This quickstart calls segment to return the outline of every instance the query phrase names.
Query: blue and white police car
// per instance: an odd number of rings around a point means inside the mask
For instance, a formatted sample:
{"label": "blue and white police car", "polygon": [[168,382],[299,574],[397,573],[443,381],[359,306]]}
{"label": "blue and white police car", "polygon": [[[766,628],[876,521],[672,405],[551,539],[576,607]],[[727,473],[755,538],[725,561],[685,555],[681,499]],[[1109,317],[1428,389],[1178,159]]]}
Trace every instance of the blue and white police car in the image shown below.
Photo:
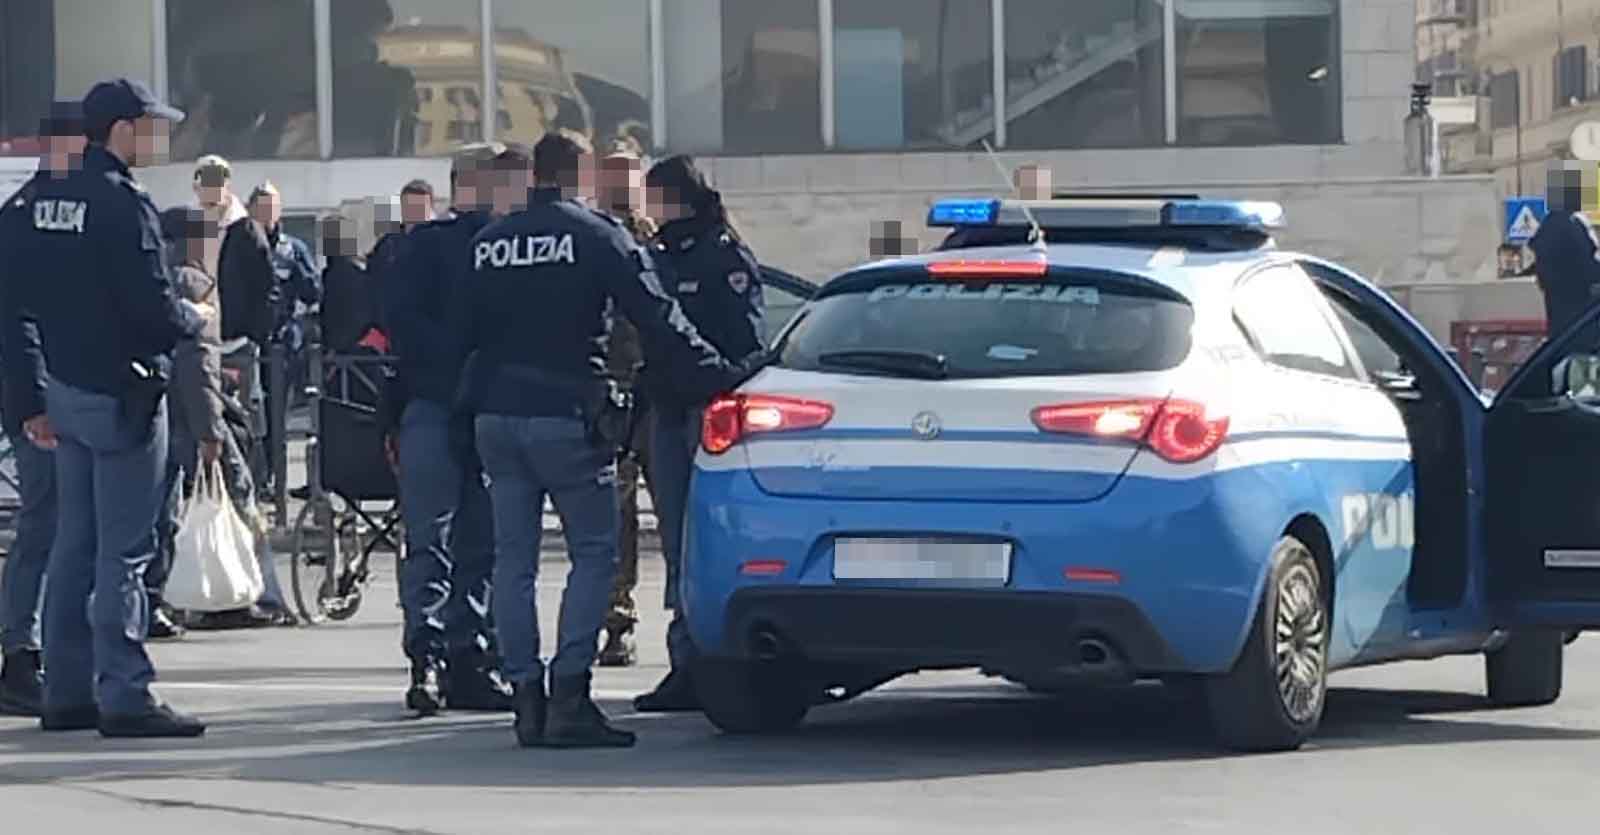
{"label": "blue and white police car", "polygon": [[975,667],[1046,691],[1084,681],[1167,680],[1202,693],[1222,744],[1240,750],[1293,749],[1318,728],[1329,671],[1361,664],[1484,653],[1490,699],[1505,705],[1545,704],[1559,697],[1565,640],[1600,620],[1600,471],[1588,453],[1600,435],[1594,318],[1553,339],[1487,403],[1443,349],[1385,294],[1344,268],[1273,244],[1284,215],[1277,204],[1178,199],[954,200],[934,204],[929,224],[954,229],[938,252],[867,264],[828,281],[776,337],[774,364],[706,409],[692,487],[682,591],[691,634],[704,659],[695,675],[707,717],[725,732],[766,732],[794,727],[812,707],[920,670]]}

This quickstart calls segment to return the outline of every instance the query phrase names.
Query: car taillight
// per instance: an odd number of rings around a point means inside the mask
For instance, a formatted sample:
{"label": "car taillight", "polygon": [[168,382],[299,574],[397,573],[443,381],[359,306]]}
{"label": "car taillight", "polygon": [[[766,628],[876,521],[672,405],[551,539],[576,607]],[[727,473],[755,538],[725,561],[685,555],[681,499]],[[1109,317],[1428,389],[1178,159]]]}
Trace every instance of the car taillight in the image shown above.
{"label": "car taillight", "polygon": [[1205,404],[1187,400],[1141,398],[1124,400],[1050,405],[1033,409],[1032,420],[1040,430],[1047,432],[1123,439],[1141,443],[1166,460],[1176,463],[1189,463],[1200,460],[1214,452],[1225,438],[1229,423],[1227,416],[1209,415]]}
{"label": "car taillight", "polygon": [[750,394],[730,394],[718,398],[708,405],[703,414],[701,443],[706,452],[715,455],[724,453],[749,435],[819,428],[826,424],[833,416],[833,406],[826,402],[770,395]]}

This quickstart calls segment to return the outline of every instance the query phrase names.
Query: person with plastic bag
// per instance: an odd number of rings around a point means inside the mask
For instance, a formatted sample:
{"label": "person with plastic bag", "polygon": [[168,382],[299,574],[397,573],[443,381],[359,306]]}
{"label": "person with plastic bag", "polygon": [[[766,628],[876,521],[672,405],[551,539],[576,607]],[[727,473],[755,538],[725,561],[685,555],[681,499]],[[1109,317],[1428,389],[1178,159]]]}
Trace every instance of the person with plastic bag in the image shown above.
{"label": "person with plastic bag", "polygon": [[[233,628],[294,625],[297,621],[286,605],[252,484],[250,471],[237,434],[248,429],[241,406],[224,392],[216,281],[205,269],[204,252],[216,239],[216,225],[195,209],[174,208],[162,214],[163,234],[173,246],[174,284],[180,298],[193,307],[204,323],[199,336],[179,342],[173,364],[173,407],[170,412],[170,442],[164,512],[158,524],[161,530],[160,569],[165,587],[163,602],[201,614],[193,624],[197,628]],[[239,547],[252,564],[245,567],[254,584],[253,594],[197,595],[195,587],[184,582],[198,566],[176,564],[195,555],[184,552],[183,544],[202,532],[184,530],[184,525],[197,524],[197,506],[220,496],[230,498],[244,535]]]}

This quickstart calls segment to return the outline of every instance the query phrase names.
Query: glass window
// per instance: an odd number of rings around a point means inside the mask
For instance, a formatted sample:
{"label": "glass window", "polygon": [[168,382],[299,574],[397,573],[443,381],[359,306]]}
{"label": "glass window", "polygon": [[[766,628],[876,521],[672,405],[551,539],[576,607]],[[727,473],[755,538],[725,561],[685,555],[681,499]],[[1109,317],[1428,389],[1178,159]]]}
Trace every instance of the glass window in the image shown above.
{"label": "glass window", "polygon": [[598,147],[605,147],[618,138],[631,143],[638,152],[648,151],[653,143],[650,131],[651,66],[649,48],[649,13],[647,0],[524,0],[495,3],[495,55],[498,91],[497,138],[533,144],[549,130],[562,128],[583,133]]}
{"label": "glass window", "polygon": [[1515,69],[1508,72],[1493,75],[1489,81],[1491,104],[1490,122],[1493,129],[1512,127],[1520,121],[1520,87],[1519,74]]}
{"label": "glass window", "polygon": [[1370,326],[1360,319],[1354,309],[1355,303],[1337,293],[1324,291],[1323,295],[1328,299],[1337,319],[1349,338],[1355,351],[1368,375],[1391,374],[1404,374],[1404,364],[1399,354]]}
{"label": "glass window", "polygon": [[[1138,147],[1164,144],[1163,4],[1146,0],[1079,0],[1070,4],[1052,0],[1007,0],[1005,12],[1008,148]],[[990,121],[986,102],[981,123]]]}
{"label": "glass window", "polygon": [[1341,141],[1340,75],[1336,0],[1180,0],[1177,9],[1179,142],[1186,145],[1245,146],[1272,144],[1331,144]]}
{"label": "glass window", "polygon": [[0,141],[16,138],[12,153],[32,153],[39,124],[54,100],[79,100],[97,81],[125,76],[151,82],[154,67],[152,10],[150,3],[107,3],[102,0],[31,0],[27,2],[0,1]]}
{"label": "glass window", "polygon": [[1249,279],[1236,294],[1234,312],[1237,321],[1265,361],[1287,368],[1315,373],[1354,379],[1355,373],[1336,334],[1322,310],[1317,292],[1303,272],[1294,267],[1279,267],[1262,272]]}
{"label": "glass window", "polygon": [[917,269],[831,283],[833,290],[806,307],[778,350],[781,367],[809,371],[841,371],[880,376],[925,375],[932,369],[952,378],[986,378],[1139,372],[1174,368],[1191,353],[1194,309],[1168,291],[1156,291],[1111,275],[1065,270],[1027,283],[930,281],[924,271]]}
{"label": "glass window", "polygon": [[172,153],[174,160],[190,160],[204,154],[219,154],[229,159],[314,158],[319,155],[316,97],[316,64],[311,0],[166,0],[170,97],[188,116],[173,132]]}
{"label": "glass window", "polygon": [[674,0],[665,4],[664,39],[668,117],[667,144],[675,151],[703,153],[801,153],[821,150],[820,51],[818,8],[813,2],[756,3],[749,0]]}
{"label": "glass window", "polygon": [[1553,60],[1554,109],[1558,110],[1576,106],[1588,98],[1588,76],[1587,51],[1584,45],[1567,48],[1557,53]]}
{"label": "glass window", "polygon": [[834,4],[834,98],[836,147],[846,150],[971,145],[993,132],[992,119],[986,130],[978,124],[992,93],[992,7],[988,0],[836,0]]}
{"label": "glass window", "polygon": [[331,5],[334,156],[345,157],[441,156],[450,153],[456,143],[482,140],[482,115],[478,109],[482,83],[480,4],[476,0],[335,0]]}

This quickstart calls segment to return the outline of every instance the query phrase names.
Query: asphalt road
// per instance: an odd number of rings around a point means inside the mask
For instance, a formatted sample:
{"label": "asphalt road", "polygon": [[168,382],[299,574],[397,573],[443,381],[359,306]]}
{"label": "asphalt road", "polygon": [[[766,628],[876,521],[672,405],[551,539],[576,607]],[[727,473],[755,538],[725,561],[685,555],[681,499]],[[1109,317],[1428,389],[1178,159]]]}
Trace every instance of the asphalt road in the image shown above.
{"label": "asphalt road", "polygon": [[[625,701],[662,673],[661,618],[647,624],[643,667],[598,673],[602,703],[642,738],[632,751],[534,752],[515,748],[506,716],[466,715],[408,720],[398,700],[403,682],[393,585],[384,581],[354,622],[311,629],[200,634],[156,649],[163,696],[211,720],[207,738],[182,742],[105,742],[92,734],[44,735],[26,720],[0,719],[0,833],[263,833],[412,832],[711,833],[1072,832],[1095,833],[1564,833],[1597,831],[1600,811],[1600,638],[1586,638],[1569,648],[1566,697],[1552,708],[1499,711],[1484,706],[1480,659],[1457,659],[1352,672],[1336,676],[1323,733],[1300,753],[1248,757],[1222,756],[1209,745],[1199,717],[1152,686],[1078,704],[1038,698],[970,673],[917,676],[851,703],[819,710],[797,734],[785,738],[741,739],[720,736],[698,716],[631,716]],[[644,597],[659,600],[660,571],[653,560]],[[553,614],[557,589],[545,589],[545,620]],[[561,563],[547,563],[547,580],[558,581]]]}

